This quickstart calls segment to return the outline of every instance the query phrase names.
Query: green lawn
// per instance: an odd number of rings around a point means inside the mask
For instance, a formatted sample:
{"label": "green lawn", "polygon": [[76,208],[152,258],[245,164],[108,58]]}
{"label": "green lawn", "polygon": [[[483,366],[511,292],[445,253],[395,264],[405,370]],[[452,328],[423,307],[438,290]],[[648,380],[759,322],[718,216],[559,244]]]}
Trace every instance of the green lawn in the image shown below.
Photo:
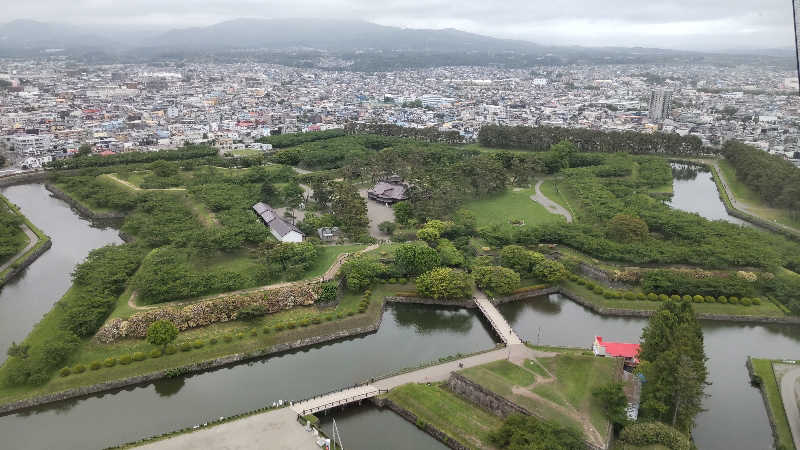
{"label": "green lawn", "polygon": [[737,179],[735,170],[728,161],[722,159],[718,161],[723,177],[732,191],[737,201],[743,204],[750,212],[768,221],[771,221],[795,228],[800,229],[800,215],[796,213],[794,215],[788,210],[770,207],[753,190]]}
{"label": "green lawn", "polygon": [[[559,184],[559,179],[546,179],[540,187],[542,194],[554,202],[562,206],[570,212],[574,217],[576,214],[568,200],[562,193],[562,184]],[[557,186],[559,190],[555,190]]]}
{"label": "green lawn", "polygon": [[[11,227],[0,231],[3,235],[4,241],[8,243],[8,254],[4,257],[0,257],[0,264],[3,264],[13,257],[25,247],[30,242],[27,236],[20,227]],[[16,212],[8,207],[4,197],[0,204],[3,214],[7,214],[13,218]]]}
{"label": "green lawn", "polygon": [[[4,207],[21,217],[23,221],[28,227],[37,237],[37,242],[26,252],[17,259],[21,261],[28,257],[34,252],[38,251],[50,238],[46,235],[27,218],[14,204],[7,200],[4,196],[0,195],[0,207]],[[15,233],[14,239],[16,239],[19,246],[15,254],[22,250],[29,242],[27,235],[19,228],[11,232]],[[14,264],[10,264],[4,271],[0,271],[0,279],[14,269]],[[7,262],[9,258],[15,255],[5,258],[5,261],[0,261],[0,264]]]}
{"label": "green lawn", "polygon": [[420,420],[431,425],[457,441],[471,448],[491,448],[488,442],[488,435],[502,425],[501,419],[470,402],[447,390],[442,385],[408,384],[391,390],[385,397],[412,413]]}
{"label": "green lawn", "polygon": [[511,225],[511,220],[523,220],[526,225],[564,222],[563,216],[550,213],[545,207],[529,198],[535,193],[533,188],[525,188],[520,190],[509,190],[502,194],[487,198],[464,203],[463,207],[475,212],[478,227],[498,224]]}
{"label": "green lawn", "polygon": [[529,370],[533,372],[539,376],[545,378],[549,377],[549,376],[542,366],[537,362],[533,360],[526,359],[524,363],[524,367]]}
{"label": "green lawn", "polygon": [[783,448],[788,450],[795,449],[789,424],[785,412],[778,384],[772,366],[773,360],[749,358],[755,374],[761,378],[763,384],[761,388],[766,395],[771,413],[775,420],[775,428],[777,432],[777,442],[775,443],[777,448]]}
{"label": "green lawn", "polygon": [[352,253],[356,252],[366,247],[366,245],[356,244],[350,245],[323,246],[319,248],[317,259],[310,269],[306,273],[305,278],[310,278],[322,276],[336,260],[340,254],[347,252]]}
{"label": "green lawn", "polygon": [[[786,315],[783,310],[771,302],[763,300],[761,304],[748,306],[713,303],[693,303],[693,307],[696,313],[719,314],[724,314],[744,316],[782,317]],[[601,295],[595,293],[584,286],[569,280],[565,280],[560,283],[570,292],[577,294],[582,298],[604,308],[616,308],[638,310],[656,310],[661,302],[619,299],[607,299]],[[640,288],[633,291],[639,293]]]}
{"label": "green lawn", "polygon": [[260,150],[256,149],[238,149],[230,151],[231,155],[238,157],[242,157],[259,156],[264,154],[264,152]]}
{"label": "green lawn", "polygon": [[612,358],[600,358],[591,356],[560,354],[554,357],[546,358],[539,358],[539,360],[556,378],[555,382],[538,386],[532,390],[536,393],[541,393],[545,390],[552,392],[555,396],[563,398],[567,404],[580,411],[588,411],[593,425],[600,433],[607,424],[607,419],[599,403],[594,399],[592,392],[595,388],[605,385],[614,380],[616,370],[619,362]]}
{"label": "green lawn", "polygon": [[[342,330],[366,326],[375,322],[383,312],[383,297],[406,287],[402,285],[378,285],[373,288],[368,309],[363,313],[357,312],[361,294],[345,294],[335,308],[301,307],[261,317],[251,322],[235,321],[214,324],[206,327],[191,329],[180,333],[176,343],[191,342],[200,339],[206,343],[203,347],[160,357],[156,359],[148,358],[143,361],[101,369],[63,377],[54,374],[52,379],[42,386],[3,387],[0,391],[0,404],[77,387],[169,369],[238,353],[253,353],[281,343],[291,342],[320,335],[329,335]],[[142,351],[148,354],[155,347],[140,339],[128,339],[111,344],[101,344],[85,338],[82,345],[68,360],[69,367],[81,363],[87,366],[93,361]],[[40,342],[51,336],[59,329],[63,308],[54,307],[34,328],[24,342]],[[320,317],[322,323],[275,331],[275,325],[292,322],[297,323],[304,319],[312,319]],[[78,288],[72,287],[59,302],[64,302],[81,294]],[[230,343],[223,340],[225,334],[235,337]],[[212,345],[208,342],[215,337],[219,343]],[[331,321],[323,320],[327,317],[333,317]],[[269,327],[269,332],[264,332],[264,327]],[[237,333],[243,333],[239,339]]]}

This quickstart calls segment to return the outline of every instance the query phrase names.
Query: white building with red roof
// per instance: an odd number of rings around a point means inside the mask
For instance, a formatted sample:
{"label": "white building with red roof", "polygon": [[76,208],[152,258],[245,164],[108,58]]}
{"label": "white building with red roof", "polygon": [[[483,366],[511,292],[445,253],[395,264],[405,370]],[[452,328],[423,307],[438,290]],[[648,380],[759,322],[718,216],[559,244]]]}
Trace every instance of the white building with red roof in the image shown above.
{"label": "white building with red roof", "polygon": [[635,366],[639,364],[638,355],[640,348],[640,344],[604,341],[601,336],[596,336],[593,345],[593,351],[596,356],[622,357],[626,366]]}

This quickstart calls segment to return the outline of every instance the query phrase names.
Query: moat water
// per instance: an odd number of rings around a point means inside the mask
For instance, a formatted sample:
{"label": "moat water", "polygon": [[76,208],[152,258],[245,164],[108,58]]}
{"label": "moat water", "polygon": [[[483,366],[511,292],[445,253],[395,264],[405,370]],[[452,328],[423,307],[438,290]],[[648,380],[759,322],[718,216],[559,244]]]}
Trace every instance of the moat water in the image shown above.
{"label": "moat water", "polygon": [[[472,352],[493,347],[497,343],[488,326],[473,310],[402,304],[387,306],[380,329],[374,334],[333,342],[204,373],[53,404],[0,418],[0,449],[88,449],[101,448],[259,408],[280,399],[299,399],[451,354]],[[712,384],[707,391],[711,396],[704,402],[707,410],[698,417],[694,438],[701,449],[764,449],[772,447],[771,432],[759,392],[749,385],[745,363],[747,355],[778,358],[799,358],[800,326],[756,325],[703,321]],[[53,247],[0,293],[0,344],[22,339],[38,320],[69,287],[69,272],[94,247],[121,242],[113,229],[94,228],[71,211],[66,204],[50,197],[40,184],[5,187],[1,192],[21,207],[31,220],[53,238]],[[500,310],[522,337],[534,343],[589,347],[595,334],[609,339],[636,341],[647,320],[599,316],[561,296],[555,295],[500,306]],[[331,418],[336,418],[346,446],[351,449],[441,449],[446,448],[395,414],[369,406],[332,412],[323,419],[323,428],[329,431]]]}

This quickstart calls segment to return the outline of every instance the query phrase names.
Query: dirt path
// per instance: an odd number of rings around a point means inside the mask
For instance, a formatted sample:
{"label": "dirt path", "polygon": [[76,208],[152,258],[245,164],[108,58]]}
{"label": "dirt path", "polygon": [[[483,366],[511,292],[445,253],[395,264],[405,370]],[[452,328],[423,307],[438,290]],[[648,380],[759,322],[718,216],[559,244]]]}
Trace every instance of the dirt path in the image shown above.
{"label": "dirt path", "polygon": [[115,181],[133,190],[140,191],[186,191],[186,188],[171,188],[149,189],[144,189],[137,186],[125,180],[120,179],[113,174],[106,174],[106,176]]}
{"label": "dirt path", "polygon": [[570,212],[562,206],[546,197],[541,191],[540,186],[543,184],[544,180],[539,180],[535,186],[535,194],[530,197],[533,201],[538,203],[545,207],[549,212],[563,216],[566,219],[567,223],[572,223],[573,218]]}
{"label": "dirt path", "polygon": [[20,258],[38,243],[38,237],[27,225],[23,223],[20,227],[27,236],[29,241],[27,245],[19,252],[11,258],[5,263],[0,266],[0,274],[4,271]]}
{"label": "dirt path", "polygon": [[600,447],[603,446],[604,441],[601,435],[591,423],[590,419],[573,408],[560,405],[536,394],[526,388],[517,386],[512,387],[512,394],[523,396],[544,404],[561,413],[575,420],[580,423],[588,439],[594,444]]}
{"label": "dirt path", "polygon": [[[201,301],[210,300],[240,294],[259,292],[286,287],[301,283],[305,283],[318,280],[323,282],[332,280],[338,272],[341,266],[347,258],[353,254],[349,253],[342,253],[322,276],[310,279],[288,282],[284,282],[227,292],[189,300],[185,300],[142,306],[136,304],[137,291],[133,291],[127,303],[130,308],[136,310],[143,310],[173,306],[182,306]],[[379,244],[373,244],[355,253],[354,254],[359,254],[377,249]]]}

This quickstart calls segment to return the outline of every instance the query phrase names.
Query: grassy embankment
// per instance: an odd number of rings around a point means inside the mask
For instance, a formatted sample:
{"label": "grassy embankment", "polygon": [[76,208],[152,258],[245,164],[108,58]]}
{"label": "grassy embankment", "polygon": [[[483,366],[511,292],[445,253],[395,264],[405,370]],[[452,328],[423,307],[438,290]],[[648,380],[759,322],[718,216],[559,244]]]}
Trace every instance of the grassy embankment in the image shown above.
{"label": "grassy embankment", "polygon": [[463,208],[473,211],[476,216],[478,227],[499,224],[511,225],[512,220],[522,220],[527,225],[563,222],[563,217],[559,215],[550,213],[545,207],[531,200],[530,196],[535,194],[534,189],[530,188],[516,189],[508,189],[505,193],[487,198],[464,203]]}
{"label": "grassy embankment", "polygon": [[[37,243],[22,255],[17,258],[15,262],[10,265],[4,271],[0,272],[0,281],[11,271],[15,269],[15,264],[24,260],[37,251],[51,239],[46,235],[27,218],[14,204],[9,201],[4,196],[0,195],[0,207],[4,207],[21,217],[24,224],[28,226],[38,238]],[[23,249],[29,242],[27,235],[19,228],[19,232],[24,240],[19,240],[19,250]],[[0,263],[8,262],[7,261],[0,261]],[[0,286],[2,286],[3,282],[0,282]]]}
{"label": "grassy embankment", "polygon": [[774,208],[768,205],[752,190],[737,178],[735,170],[728,161],[722,159],[717,161],[720,168],[721,174],[733,193],[737,201],[748,209],[744,212],[749,212],[768,221],[777,223],[797,229],[800,229],[800,215],[794,214],[786,209]]}
{"label": "grassy embankment", "polygon": [[750,360],[754,373],[760,377],[762,382],[761,388],[766,396],[771,415],[774,419],[775,430],[777,434],[776,448],[782,448],[788,450],[795,449],[791,431],[785,412],[783,403],[777,380],[773,368],[773,360],[750,358]]}
{"label": "grassy embankment", "polygon": [[451,438],[471,448],[492,448],[488,442],[488,435],[503,425],[501,419],[476,405],[451,392],[442,384],[425,385],[413,383],[401,386],[391,390],[385,397],[401,407],[413,413],[418,419],[418,426],[424,423],[429,424],[444,433]]}
{"label": "grassy embankment", "polygon": [[[7,241],[11,252],[5,257],[0,257],[0,264],[4,264],[29,244],[29,240],[27,236],[24,232],[21,227],[13,227],[1,231],[4,235],[8,235]],[[4,214],[11,218],[15,215],[17,215],[17,211],[12,208],[6,198],[0,195],[0,213]]]}
{"label": "grassy embankment", "polygon": [[[467,369],[460,371],[464,376],[503,397],[526,408],[546,420],[572,429],[583,434],[586,424],[590,424],[601,436],[609,425],[600,406],[592,395],[592,390],[614,380],[617,361],[609,358],[600,358],[582,355],[578,352],[564,352],[554,356],[538,358],[538,363],[529,360],[525,362],[525,368],[503,360]],[[550,379],[542,366],[555,378]]]}
{"label": "grassy embankment", "polygon": [[[71,357],[67,365],[73,367],[79,363],[88,367],[85,372],[62,377],[57,374],[44,386],[3,387],[0,391],[0,404],[52,393],[74,388],[176,368],[234,354],[252,354],[269,348],[275,345],[312,337],[332,334],[342,330],[368,326],[376,322],[383,310],[383,297],[410,287],[402,285],[377,285],[372,288],[368,309],[363,313],[357,313],[361,296],[357,294],[345,294],[335,308],[321,308],[316,306],[302,307],[260,317],[250,322],[236,321],[215,324],[181,332],[175,343],[179,346],[184,342],[193,343],[200,339],[204,343],[202,347],[154,358],[150,358],[127,365],[118,364],[96,370],[88,370],[90,362],[112,357],[117,358],[140,351],[149,356],[149,352],[156,347],[146,343],[143,339],[127,339],[111,344],[103,344],[84,339],[79,349]],[[30,343],[41,342],[56,333],[63,318],[63,308],[56,306],[37,324],[25,340]],[[58,302],[68,302],[72,296],[81,296],[80,289],[74,287]],[[305,326],[299,325],[307,319],[312,321],[318,317],[320,323],[312,323]],[[225,336],[231,336],[230,342],[226,342]],[[217,340],[216,344],[209,343],[212,338]],[[289,323],[295,324],[294,328],[288,328]]]}

